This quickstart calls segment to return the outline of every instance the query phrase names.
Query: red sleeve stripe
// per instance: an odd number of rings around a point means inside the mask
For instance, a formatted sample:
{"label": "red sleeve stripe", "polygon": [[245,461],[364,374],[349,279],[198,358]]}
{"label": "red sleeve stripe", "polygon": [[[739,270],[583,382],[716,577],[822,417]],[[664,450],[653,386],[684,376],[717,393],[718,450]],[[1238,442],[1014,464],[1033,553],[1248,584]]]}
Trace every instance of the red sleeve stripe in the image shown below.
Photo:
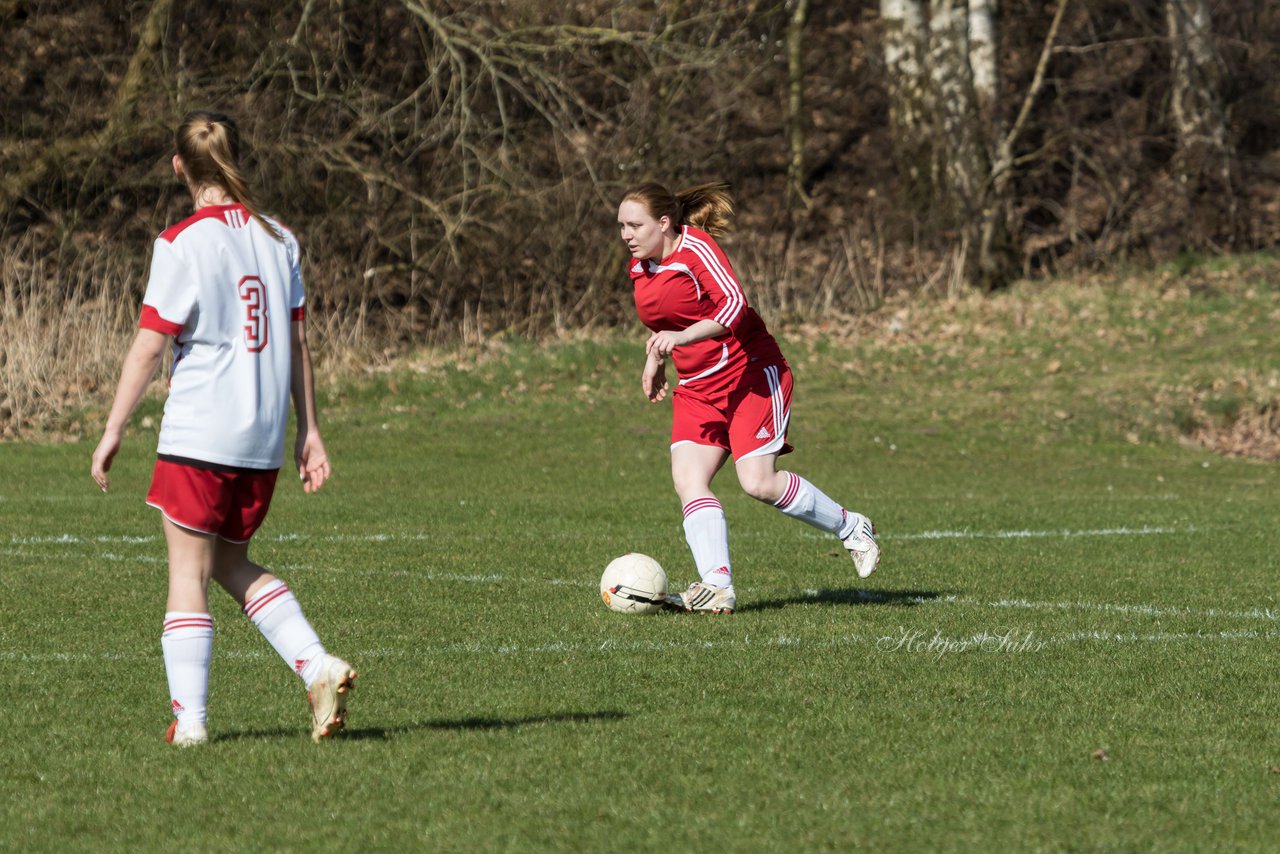
{"label": "red sleeve stripe", "polygon": [[291,309],[290,319],[293,321],[303,320],[305,316],[305,307],[301,306]]}
{"label": "red sleeve stripe", "polygon": [[732,326],[741,314],[746,301],[740,285],[732,274],[720,260],[712,246],[685,231],[685,243],[701,261],[725,296],[725,304],[713,319],[728,328]]}
{"label": "red sleeve stripe", "polygon": [[182,330],[184,325],[165,320],[153,306],[143,304],[139,324],[141,328],[149,329],[166,335],[177,336]]}

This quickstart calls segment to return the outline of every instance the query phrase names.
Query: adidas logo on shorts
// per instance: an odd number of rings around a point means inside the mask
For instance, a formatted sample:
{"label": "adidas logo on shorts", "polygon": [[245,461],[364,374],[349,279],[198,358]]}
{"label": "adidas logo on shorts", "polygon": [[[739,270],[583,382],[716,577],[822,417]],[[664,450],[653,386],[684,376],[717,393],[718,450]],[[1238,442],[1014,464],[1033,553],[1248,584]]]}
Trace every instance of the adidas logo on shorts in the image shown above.
{"label": "adidas logo on shorts", "polygon": [[771,438],[771,434],[767,427],[762,427],[756,435],[756,439],[767,439]]}

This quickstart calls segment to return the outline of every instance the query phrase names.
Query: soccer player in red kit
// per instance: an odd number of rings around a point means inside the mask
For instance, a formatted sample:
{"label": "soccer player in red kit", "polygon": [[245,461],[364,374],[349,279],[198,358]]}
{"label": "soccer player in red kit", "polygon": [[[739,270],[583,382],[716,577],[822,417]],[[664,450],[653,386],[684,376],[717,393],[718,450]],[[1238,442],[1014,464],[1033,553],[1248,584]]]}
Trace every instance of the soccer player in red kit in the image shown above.
{"label": "soccer player in red kit", "polygon": [[683,507],[685,534],[700,577],[685,592],[669,594],[666,605],[674,610],[732,613],[736,605],[724,510],[710,488],[715,475],[731,455],[741,487],[747,494],[842,540],[862,578],[876,570],[881,552],[869,518],[847,510],[798,474],[776,469],[777,457],[793,450],[786,440],[792,387],[791,372],[777,344],[746,297],[728,259],[713,237],[727,229],[733,206],[725,183],[704,184],[674,194],[661,184],[646,183],[624,194],[617,213],[621,236],[633,257],[630,272],[639,319],[653,332],[647,342],[641,388],[652,403],[667,398],[666,359],[674,361],[679,379],[674,391],[671,447],[673,483]]}
{"label": "soccer player in red kit", "polygon": [[332,473],[317,423],[314,387],[305,333],[304,300],[298,242],[287,229],[258,211],[240,168],[238,130],[229,116],[200,110],[187,115],[178,129],[173,169],[191,193],[196,213],[163,232],[155,242],[138,332],[126,359],[104,433],[92,457],[91,475],[104,491],[127,422],[172,342],[173,364],[148,504],[160,510],[168,549],[169,591],[161,642],[174,716],[165,740],[183,747],[207,742],[206,704],[213,635],[207,591],[209,579],[219,582],[307,687],[312,710],[312,738],[317,741],[340,732],[346,720],[346,705],[356,674],[345,661],[327,653],[287,584],[248,559],[248,543],[266,516],[283,456],[290,396],[298,419],[294,454],[305,493],[317,491]]}

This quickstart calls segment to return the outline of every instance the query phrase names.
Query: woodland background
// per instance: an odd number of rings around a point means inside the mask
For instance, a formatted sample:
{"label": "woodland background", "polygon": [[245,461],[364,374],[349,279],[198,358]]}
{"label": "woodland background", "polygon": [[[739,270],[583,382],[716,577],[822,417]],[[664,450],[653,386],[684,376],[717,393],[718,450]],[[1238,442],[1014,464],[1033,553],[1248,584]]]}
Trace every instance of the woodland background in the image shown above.
{"label": "woodland background", "polygon": [[424,0],[179,3],[172,0],[0,0],[0,320],[5,327],[0,425],[28,423],[48,401],[77,400],[113,383],[115,339],[135,321],[152,239],[189,212],[189,199],[169,170],[173,128],[190,108],[223,108],[241,121],[261,202],[300,234],[315,325],[333,348],[348,344],[383,351],[502,335],[541,337],[633,321],[615,210],[624,188],[652,177],[676,188],[704,180],[727,179],[739,204],[736,230],[725,242],[751,297],[775,323],[865,312],[892,300],[1001,289],[1016,280],[1272,247],[1280,236],[1280,4],[1267,0],[891,0],[876,2],[599,2],[595,0]]}

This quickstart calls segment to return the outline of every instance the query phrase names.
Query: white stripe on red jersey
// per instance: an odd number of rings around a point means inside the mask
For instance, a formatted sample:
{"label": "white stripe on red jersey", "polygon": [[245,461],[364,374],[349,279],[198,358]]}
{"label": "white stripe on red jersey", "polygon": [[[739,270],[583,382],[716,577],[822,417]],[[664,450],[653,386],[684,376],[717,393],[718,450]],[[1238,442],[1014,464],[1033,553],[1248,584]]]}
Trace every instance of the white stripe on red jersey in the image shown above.
{"label": "white stripe on red jersey", "polygon": [[720,359],[711,367],[699,373],[689,377],[682,377],[678,384],[682,385],[699,380],[703,378],[711,375],[722,369],[729,361],[729,346],[725,343],[722,347],[722,351]]}
{"label": "white stripe on red jersey", "polygon": [[736,386],[752,361],[758,366],[785,363],[781,352],[758,314],[751,308],[727,258],[711,236],[690,226],[683,226],[680,245],[668,258],[638,261],[630,267],[635,302],[640,320],[652,331],[681,331],[702,320],[714,320],[727,328],[726,334],[675,348],[671,356],[680,378],[677,391],[688,390],[690,383],[699,394],[717,394]]}
{"label": "white stripe on red jersey", "polygon": [[694,252],[714,278],[725,296],[724,306],[714,318],[718,322],[731,329],[747,302],[741,288],[728,265],[728,260],[718,248],[700,239],[685,226],[682,241]]}

